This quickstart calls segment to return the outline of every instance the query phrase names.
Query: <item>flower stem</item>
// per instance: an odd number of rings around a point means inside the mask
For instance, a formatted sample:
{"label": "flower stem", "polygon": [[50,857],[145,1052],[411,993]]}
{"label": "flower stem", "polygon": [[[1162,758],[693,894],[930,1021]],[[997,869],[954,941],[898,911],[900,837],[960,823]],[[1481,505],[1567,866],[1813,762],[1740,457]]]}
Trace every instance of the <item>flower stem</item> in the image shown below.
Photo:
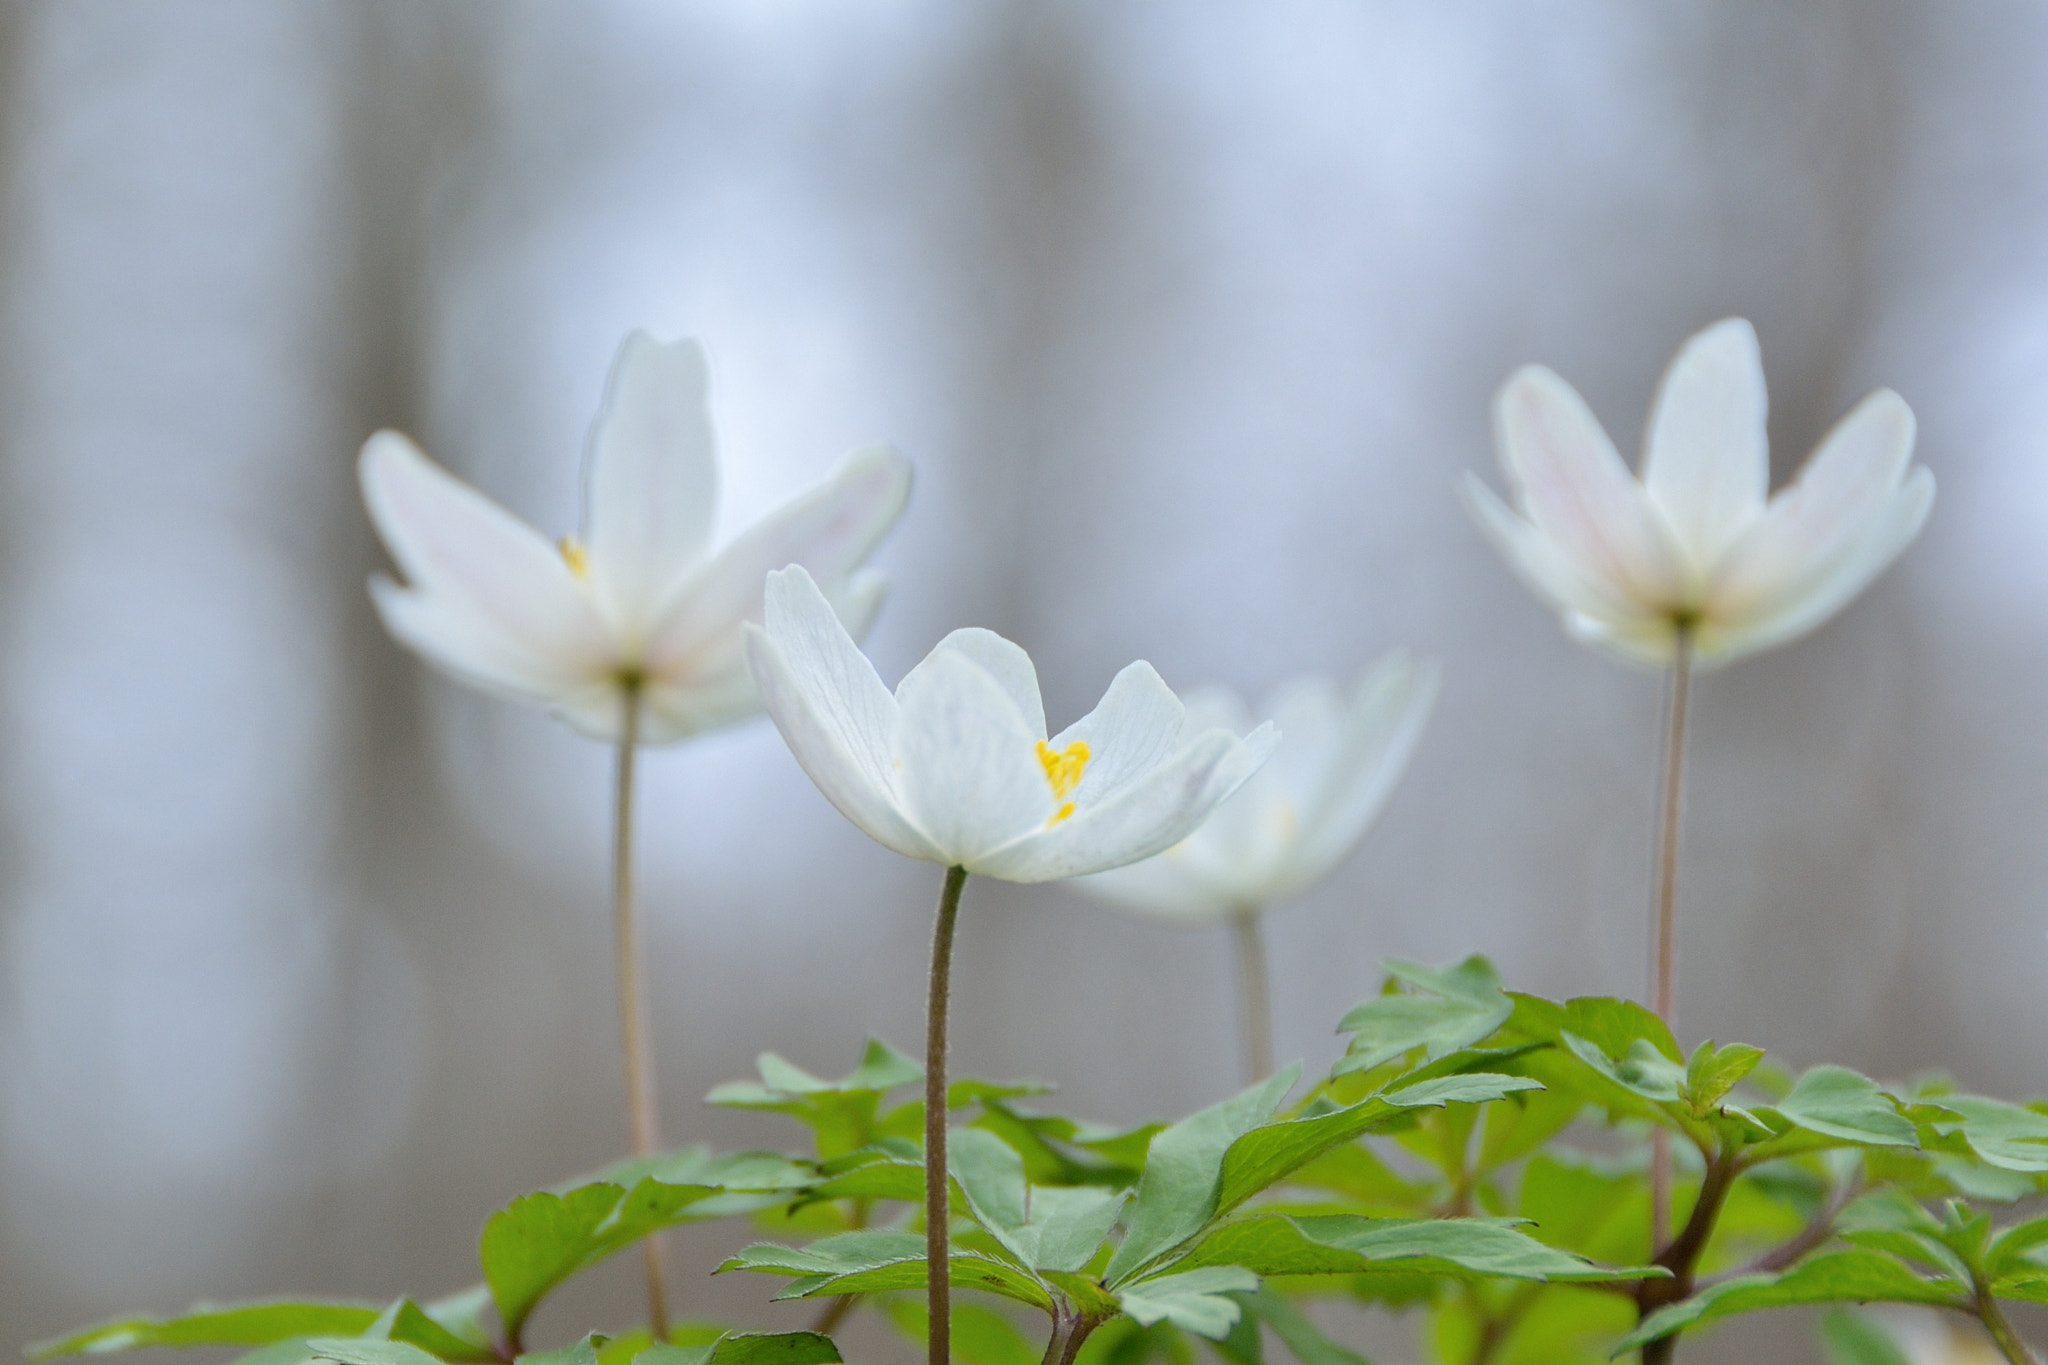
{"label": "flower stem", "polygon": [[[659,1121],[639,959],[633,872],[633,843],[635,771],[641,704],[640,688],[631,682],[622,689],[622,724],[616,766],[613,864],[615,969],[626,1077],[627,1103],[634,1155],[647,1157],[660,1149]],[[657,1233],[642,1242],[651,1329],[657,1342],[668,1340],[664,1249]]]}
{"label": "flower stem", "polygon": [[1240,985],[1239,1018],[1246,1084],[1255,1084],[1271,1074],[1274,1066],[1269,976],[1259,907],[1247,906],[1236,909],[1232,918],[1236,962]]}
{"label": "flower stem", "polygon": [[2036,1357],[2008,1321],[1988,1287],[1980,1282],[1976,1291],[1975,1311],[1994,1343],[2010,1365],[2038,1365]]}
{"label": "flower stem", "polygon": [[950,972],[956,919],[961,893],[969,873],[957,865],[947,870],[937,912],[930,968],[927,1027],[925,1114],[925,1201],[928,1289],[928,1365],[950,1365],[950,1328],[949,1199],[947,1164],[947,1130],[948,1116],[946,1058]]}
{"label": "flower stem", "polygon": [[[1689,627],[1681,626],[1676,633],[1666,709],[1666,739],[1656,833],[1650,992],[1652,1009],[1668,1028],[1675,1028],[1676,890],[1686,744],[1692,669],[1692,639]],[[1651,1192],[1652,1252],[1661,1250],[1669,1237],[1672,1172],[1669,1130],[1659,1127],[1652,1132]]]}

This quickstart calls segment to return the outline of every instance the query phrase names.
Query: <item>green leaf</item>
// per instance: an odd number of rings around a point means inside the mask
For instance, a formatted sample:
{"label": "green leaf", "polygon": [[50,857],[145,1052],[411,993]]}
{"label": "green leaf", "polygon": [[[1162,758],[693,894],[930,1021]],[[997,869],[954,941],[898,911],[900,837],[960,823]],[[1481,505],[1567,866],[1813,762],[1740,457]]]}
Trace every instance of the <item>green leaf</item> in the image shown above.
{"label": "green leaf", "polygon": [[756,1059],[761,1082],[729,1082],[713,1088],[706,1102],[722,1106],[783,1113],[812,1128],[820,1155],[829,1158],[865,1145],[878,1136],[877,1109],[885,1094],[921,1081],[924,1073],[917,1063],[878,1040],[868,1039],[860,1065],[846,1076],[833,1081],[820,1078],[770,1052]]}
{"label": "green leaf", "polygon": [[1352,1350],[1331,1341],[1309,1317],[1283,1296],[1265,1285],[1243,1297],[1248,1317],[1270,1326],[1300,1365],[1371,1365],[1366,1359]]}
{"label": "green leaf", "polygon": [[1567,1030],[1560,1037],[1569,1050],[1590,1068],[1641,1097],[1659,1103],[1672,1103],[1680,1098],[1686,1077],[1685,1069],[1666,1057],[1651,1039],[1637,1038],[1628,1042],[1624,1052],[1612,1057],[1593,1041]]}
{"label": "green leaf", "polygon": [[[492,1303],[488,1285],[478,1284],[428,1302],[423,1307],[424,1314],[459,1341],[494,1355],[490,1331],[483,1318]],[[464,1359],[452,1353],[452,1349],[435,1351],[451,1361]],[[428,1341],[420,1340],[415,1344],[428,1345]]]}
{"label": "green leaf", "polygon": [[605,1181],[561,1193],[540,1192],[522,1197],[489,1218],[481,1238],[480,1261],[507,1335],[516,1339],[529,1315],[546,1294],[565,1280],[661,1228],[680,1222],[690,1207],[723,1192],[716,1186],[667,1184],[644,1178],[629,1190]]}
{"label": "green leaf", "polygon": [[1657,1267],[1604,1268],[1578,1255],[1543,1244],[1519,1231],[1509,1219],[1371,1219],[1348,1215],[1297,1216],[1265,1215],[1224,1223],[1200,1242],[1176,1266],[1236,1265],[1262,1275],[1363,1274],[1389,1273],[1438,1275],[1459,1279],[1495,1277],[1534,1281],[1601,1282],[1659,1277],[1668,1273]]}
{"label": "green leaf", "polygon": [[1821,1334],[1830,1365],[1912,1365],[1911,1361],[1885,1330],[1866,1316],[1846,1309],[1836,1308],[1829,1311],[1822,1321]]}
{"label": "green leaf", "polygon": [[1479,1150],[1474,1164],[1477,1174],[1489,1174],[1533,1153],[1572,1122],[1585,1106],[1581,1097],[1544,1089],[1515,1094],[1487,1107]]}
{"label": "green leaf", "polygon": [[1963,1117],[1962,1133],[1972,1149],[1984,1162],[2007,1171],[2033,1173],[2048,1171],[2048,1116],[2024,1107],[1982,1097],[1944,1096],[1937,1103]]}
{"label": "green leaf", "polygon": [[709,1344],[690,1346],[654,1344],[636,1355],[634,1365],[835,1365],[843,1359],[832,1338],[812,1331],[783,1333],[730,1333]]}
{"label": "green leaf", "polygon": [[1486,959],[1476,955],[1453,967],[1433,968],[1398,960],[1385,964],[1393,977],[1418,993],[1381,995],[1356,1007],[1339,1023],[1338,1032],[1354,1035],[1345,1056],[1333,1067],[1333,1076],[1370,1069],[1421,1047],[1432,1060],[1475,1044],[1496,1031],[1512,1014],[1514,1005],[1501,990],[1498,975]]}
{"label": "green leaf", "polygon": [[1647,1183],[1638,1175],[1616,1173],[1558,1151],[1535,1156],[1523,1170],[1518,1211],[1534,1222],[1529,1235],[1550,1245],[1563,1247],[1599,1260],[1622,1262],[1648,1254],[1649,1201]]}
{"label": "green leaf", "polygon": [[1916,1127],[1898,1111],[1897,1101],[1868,1078],[1843,1067],[1816,1066],[1801,1076],[1791,1093],[1775,1106],[1776,1113],[1799,1127],[1818,1134],[1860,1144],[1918,1147]]}
{"label": "green leaf", "polygon": [[380,1309],[374,1305],[274,1300],[227,1306],[198,1303],[182,1315],[165,1319],[134,1317],[99,1324],[66,1337],[32,1344],[25,1350],[30,1359],[39,1361],[68,1355],[107,1353],[151,1347],[225,1346],[255,1346],[293,1338],[364,1332],[379,1319]]}
{"label": "green leaf", "polygon": [[419,1347],[406,1342],[357,1338],[317,1338],[307,1341],[308,1353],[313,1359],[338,1362],[342,1365],[437,1365],[437,1358]]}
{"label": "green leaf", "polygon": [[[920,1234],[890,1231],[859,1231],[825,1238],[801,1248],[762,1243],[749,1246],[717,1268],[721,1271],[746,1270],[793,1276],[795,1281],[775,1298],[780,1300],[927,1287],[924,1237]],[[974,1288],[1011,1298],[1050,1313],[1056,1308],[1046,1287],[1029,1273],[979,1252],[954,1249],[949,1260],[949,1279],[952,1286]]]}
{"label": "green leaf", "polygon": [[1664,1059],[1683,1066],[1684,1058],[1667,1026],[1655,1014],[1636,1002],[1610,997],[1579,997],[1566,1002],[1559,1023],[1559,1037],[1568,1032],[1590,1043],[1608,1058],[1625,1059],[1637,1041],[1647,1042]]}
{"label": "green leaf", "polygon": [[1217,1209],[1218,1181],[1233,1143],[1268,1120],[1298,1078],[1298,1064],[1234,1097],[1169,1126],[1152,1140],[1145,1169],[1127,1220],[1127,1234],[1106,1268],[1104,1283],[1113,1288],[1197,1233]]}
{"label": "green leaf", "polygon": [[480,1362],[496,1360],[498,1355],[485,1342],[458,1336],[410,1299],[401,1299],[389,1307],[372,1326],[360,1334],[367,1338],[406,1343],[419,1347],[440,1360],[451,1362]]}
{"label": "green leaf", "polygon": [[1408,1110],[1458,1103],[1486,1103],[1519,1091],[1540,1089],[1539,1081],[1486,1072],[1435,1078],[1375,1096],[1345,1108],[1259,1126],[1233,1140],[1224,1155],[1212,1202],[1186,1235],[1192,1235],[1209,1216],[1227,1212],[1255,1194],[1280,1181],[1331,1149],[1410,1116]]}
{"label": "green leaf", "polygon": [[1742,1043],[1718,1048],[1710,1039],[1696,1049],[1687,1065],[1684,1084],[1684,1097],[1695,1113],[1703,1116],[1721,1103],[1737,1084],[1751,1073],[1764,1058],[1763,1050]]}
{"label": "green leaf", "polygon": [[1229,1293],[1257,1289],[1259,1281],[1253,1273],[1234,1266],[1216,1266],[1147,1279],[1127,1286],[1116,1294],[1124,1312],[1146,1327],[1164,1320],[1203,1337],[1222,1338],[1238,1320],[1243,1309]]}
{"label": "green leaf", "polygon": [[1768,1308],[1836,1302],[1894,1302],[1955,1308],[1965,1306],[1968,1295],[1966,1287],[1947,1277],[1924,1278],[1891,1257],[1875,1251],[1851,1250],[1815,1257],[1783,1275],[1744,1275],[1707,1287],[1693,1296],[1650,1315],[1615,1348],[1616,1355],[1670,1334],[1736,1315]]}

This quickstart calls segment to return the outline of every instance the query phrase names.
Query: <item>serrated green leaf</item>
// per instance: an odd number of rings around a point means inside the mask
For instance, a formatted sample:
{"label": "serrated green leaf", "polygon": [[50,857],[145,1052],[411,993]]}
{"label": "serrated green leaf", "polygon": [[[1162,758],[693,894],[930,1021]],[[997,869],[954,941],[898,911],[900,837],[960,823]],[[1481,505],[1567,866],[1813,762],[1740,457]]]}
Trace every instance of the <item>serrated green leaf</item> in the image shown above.
{"label": "serrated green leaf", "polygon": [[1762,1049],[1743,1044],[1733,1044],[1719,1048],[1710,1040],[1698,1046],[1689,1061],[1685,1072],[1684,1097],[1695,1113],[1703,1115],[1718,1106],[1731,1090],[1761,1063],[1765,1055]]}
{"label": "serrated green leaf", "polygon": [[1271,1327],[1300,1365],[1372,1365],[1363,1356],[1330,1340],[1310,1318],[1291,1302],[1267,1286],[1241,1296],[1248,1316]]}
{"label": "serrated green leaf", "polygon": [[1839,1308],[1829,1310],[1822,1321],[1821,1334],[1829,1365],[1914,1365],[1884,1329],[1865,1315]]}
{"label": "serrated green leaf", "polygon": [[729,1333],[710,1344],[685,1346],[657,1343],[639,1352],[633,1365],[837,1365],[843,1358],[831,1338],[816,1332],[800,1331],[787,1333]]}
{"label": "serrated green leaf", "polygon": [[451,1362],[481,1362],[498,1359],[497,1354],[486,1342],[466,1339],[454,1333],[410,1299],[401,1299],[389,1307],[372,1326],[361,1334],[365,1337],[406,1343],[419,1347],[440,1360]]}
{"label": "serrated green leaf", "polygon": [[2022,1222],[2001,1230],[1991,1244],[1985,1257],[1985,1265],[1988,1272],[1995,1276],[2023,1269],[2037,1271],[2043,1268],[2030,1259],[2030,1254],[2048,1242],[2048,1216]]}
{"label": "serrated green leaf", "polygon": [[2007,1171],[2029,1173],[2048,1172],[2048,1116],[2023,1107],[1982,1097],[1955,1095],[1941,1098],[1940,1106],[1963,1117],[1962,1133],[1972,1150],[1986,1163]]}
{"label": "serrated green leaf", "polygon": [[1546,1282],[1602,1282],[1660,1277],[1668,1273],[1656,1267],[1608,1268],[1530,1238],[1506,1219],[1369,1219],[1350,1215],[1292,1216],[1275,1214],[1226,1222],[1200,1241],[1176,1266],[1237,1265],[1262,1275],[1373,1274],[1392,1272],[1464,1278],[1487,1277]]}
{"label": "serrated green leaf", "polygon": [[1570,1051],[1590,1068],[1641,1097],[1657,1103],[1673,1103],[1680,1098],[1685,1081],[1685,1069],[1664,1055],[1651,1040],[1644,1038],[1630,1040],[1623,1054],[1611,1057],[1596,1043],[1566,1029],[1560,1039]]}
{"label": "serrated green leaf", "polygon": [[1146,1327],[1164,1320],[1203,1337],[1222,1338],[1239,1319],[1242,1306],[1229,1293],[1257,1289],[1259,1282],[1257,1276],[1236,1266],[1216,1266],[1137,1281],[1118,1291],[1117,1298],[1125,1313]]}
{"label": "serrated green leaf", "polygon": [[1647,1184],[1640,1174],[1610,1171],[1558,1151],[1533,1157],[1522,1173],[1518,1211],[1533,1222],[1528,1234],[1548,1244],[1573,1250],[1598,1260],[1619,1263],[1648,1255],[1649,1199]]}
{"label": "serrated green leaf", "polygon": [[1576,1096],[1542,1089],[1513,1094],[1486,1108],[1480,1144],[1474,1165],[1479,1175],[1490,1174],[1538,1150],[1544,1143],[1568,1126],[1584,1108],[1584,1101]]}
{"label": "serrated green leaf", "polygon": [[[743,1270],[788,1275],[795,1281],[776,1298],[781,1299],[926,1288],[925,1240],[921,1234],[879,1230],[844,1233],[799,1248],[767,1243],[750,1245],[718,1267],[718,1271]],[[948,1275],[953,1286],[983,1289],[1052,1312],[1055,1306],[1045,1286],[1028,1273],[980,1252],[953,1250]]]}
{"label": "serrated green leaf", "polygon": [[1385,994],[1355,1007],[1338,1026],[1338,1032],[1353,1035],[1348,1049],[1331,1074],[1338,1075],[1370,1069],[1421,1047],[1432,1060],[1478,1043],[1498,1029],[1514,1011],[1514,1005],[1501,990],[1498,975],[1484,957],[1474,956],[1452,967],[1434,968],[1395,960],[1386,964],[1392,976],[1423,994]]}
{"label": "serrated green leaf", "polygon": [[1520,1091],[1540,1089],[1540,1083],[1529,1078],[1484,1073],[1442,1076],[1386,1092],[1345,1108],[1305,1117],[1264,1124],[1235,1138],[1225,1152],[1210,1208],[1216,1214],[1226,1213],[1337,1146],[1408,1117],[1408,1111],[1457,1103],[1486,1103]]}
{"label": "serrated green leaf", "polygon": [[[610,1341],[609,1336],[594,1332],[567,1346],[540,1352],[523,1353],[516,1357],[517,1365],[598,1365],[600,1349]],[[402,1362],[349,1362],[348,1365],[403,1365]]]}
{"label": "serrated green leaf", "polygon": [[567,1279],[642,1239],[649,1233],[684,1220],[690,1207],[724,1192],[708,1185],[672,1185],[645,1178],[629,1189],[602,1181],[560,1194],[540,1191],[517,1200],[488,1219],[480,1242],[480,1261],[507,1335],[516,1340],[528,1316],[548,1292]]}
{"label": "serrated green leaf", "polygon": [[1818,1134],[1860,1144],[1914,1147],[1919,1146],[1915,1125],[1898,1112],[1897,1102],[1873,1081],[1850,1069],[1834,1066],[1816,1066],[1802,1075],[1790,1093],[1775,1106],[1776,1113],[1799,1127]]}
{"label": "serrated green leaf", "polygon": [[1228,1151],[1237,1140],[1270,1119],[1281,1099],[1292,1089],[1300,1070],[1296,1066],[1169,1127],[1152,1140],[1145,1170],[1129,1213],[1125,1238],[1109,1263],[1103,1282],[1113,1288],[1198,1232],[1218,1208],[1217,1194]]}
{"label": "serrated green leaf", "polygon": [[1720,1282],[1649,1316],[1615,1348],[1616,1355],[1678,1331],[1691,1329],[1735,1315],[1770,1308],[1825,1303],[1893,1302],[1954,1308],[1965,1306],[1969,1290],[1951,1279],[1923,1277],[1888,1255],[1862,1249],[1820,1255],[1781,1275],[1747,1275]]}
{"label": "serrated green leaf", "polygon": [[179,1347],[212,1345],[256,1346],[293,1338],[360,1333],[376,1322],[382,1312],[378,1306],[352,1303],[270,1300],[234,1305],[197,1304],[182,1315],[161,1319],[133,1317],[102,1323],[65,1337],[32,1344],[25,1350],[30,1359],[39,1361],[67,1355],[107,1353],[151,1347]]}
{"label": "serrated green leaf", "polygon": [[1615,1059],[1626,1058],[1634,1042],[1647,1042],[1665,1060],[1682,1066],[1685,1059],[1667,1025],[1653,1013],[1635,1001],[1609,997],[1579,997],[1566,1002],[1557,1024],[1559,1037],[1568,1032],[1591,1043],[1605,1056]]}
{"label": "serrated green leaf", "polygon": [[968,1213],[1026,1268],[1072,1273],[1080,1270],[1091,1260],[1108,1235],[1129,1194],[1097,1187],[1032,1186],[1025,1181],[1022,1157],[993,1132],[969,1127],[955,1132],[948,1159]]}
{"label": "serrated green leaf", "polygon": [[406,1342],[357,1338],[315,1338],[307,1341],[309,1355],[316,1360],[339,1362],[339,1365],[436,1365],[437,1358],[421,1348]]}

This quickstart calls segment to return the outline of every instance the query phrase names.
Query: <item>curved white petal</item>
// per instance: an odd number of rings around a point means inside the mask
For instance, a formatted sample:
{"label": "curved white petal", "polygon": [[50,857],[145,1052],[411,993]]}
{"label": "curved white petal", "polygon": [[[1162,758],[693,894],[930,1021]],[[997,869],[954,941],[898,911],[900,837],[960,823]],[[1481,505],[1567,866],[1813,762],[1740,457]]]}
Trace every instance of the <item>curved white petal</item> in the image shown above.
{"label": "curved white petal", "polygon": [[1555,373],[1538,365],[1518,370],[1501,389],[1495,404],[1495,430],[1503,466],[1515,485],[1519,509],[1557,553],[1612,595],[1646,607],[1666,609],[1683,604],[1691,588],[1689,567],[1671,529],[1624,464],[1583,399]]}
{"label": "curved white petal", "polygon": [[[670,672],[685,667],[707,643],[760,616],[762,590],[768,572],[793,564],[804,565],[829,596],[835,597],[899,520],[913,483],[910,464],[892,449],[870,448],[849,454],[823,481],[754,524],[674,590],[647,644],[646,665],[651,671]],[[847,618],[850,631],[859,639],[867,628]]]}
{"label": "curved white petal", "polygon": [[1705,604],[1706,622],[1724,632],[1739,631],[1783,613],[1791,603],[1807,600],[1862,543],[1872,525],[1883,519],[1905,473],[1917,432],[1911,410],[1894,392],[1879,389],[1838,422],[1794,481],[1772,498],[1764,513],[1731,549],[1717,571]]}
{"label": "curved white petal", "polygon": [[707,377],[702,349],[691,339],[665,345],[636,330],[623,343],[608,380],[604,402],[591,433],[586,464],[584,542],[592,582],[616,622],[637,645],[644,642],[671,591],[704,556],[716,517],[717,479],[714,439],[707,409]]}
{"label": "curved white petal", "polygon": [[987,629],[970,627],[955,630],[942,639],[919,665],[899,682],[896,693],[899,705],[907,705],[906,692],[920,686],[922,673],[948,654],[959,654],[979,666],[1007,695],[1034,741],[1047,736],[1042,700],[1035,668],[1026,651],[1001,635]]}
{"label": "curved white petal", "polygon": [[894,748],[903,765],[898,782],[904,809],[948,863],[975,870],[982,856],[1046,825],[1055,815],[1055,798],[1037,751],[1039,736],[1015,704],[1009,689],[962,649],[935,649],[898,687],[899,717]]}
{"label": "curved white petal", "polygon": [[[1302,829],[1287,865],[1286,885],[1274,888],[1273,899],[1296,894],[1326,877],[1353,851],[1382,810],[1405,773],[1427,723],[1440,687],[1441,667],[1433,660],[1417,661],[1399,651],[1381,660],[1357,685],[1331,749],[1325,785],[1307,806]],[[1280,751],[1283,756],[1298,736],[1281,713],[1280,722],[1288,738]]]}
{"label": "curved white petal", "polygon": [[409,580],[407,589],[378,592],[378,605],[393,633],[466,679],[524,695],[551,698],[610,678],[617,668],[617,646],[561,556],[539,534],[428,460],[406,436],[385,430],[366,442],[358,467],[366,506],[391,555]]}
{"label": "curved white petal", "polygon": [[[748,660],[764,705],[805,768],[847,816],[880,841],[902,852],[901,813],[893,740],[899,711],[895,700],[848,634],[825,596],[803,567],[793,566],[767,576],[763,627],[747,626]],[[878,802],[890,808],[891,820],[854,814]],[[817,748],[819,734],[831,737],[832,748],[809,757],[800,742]],[[869,794],[858,798],[842,790],[853,784]],[[851,774],[839,771],[840,763],[852,765]]]}
{"label": "curved white petal", "polygon": [[[811,657],[798,666],[772,634],[776,616],[771,594],[768,627],[745,626],[748,662],[763,705],[801,767],[823,794],[853,824],[881,844],[905,856],[942,863],[948,860],[900,809],[892,775],[895,760],[884,751],[878,756],[867,742],[865,722],[849,722],[848,713],[862,708],[863,702],[831,691],[832,685]],[[893,723],[893,702],[882,688],[882,699],[889,704]],[[812,690],[822,680],[828,685],[824,693]]]}
{"label": "curved white petal", "polygon": [[1730,318],[1701,331],[1686,342],[1663,375],[1653,407],[1643,470],[1643,484],[1698,570],[1705,572],[1763,510],[1769,479],[1766,390],[1756,334],[1746,319]]}
{"label": "curved white petal", "polygon": [[1753,619],[1741,628],[1724,630],[1717,639],[1703,635],[1700,651],[1704,660],[1728,662],[1790,641],[1824,624],[1864,590],[1916,538],[1932,506],[1935,489],[1932,473],[1923,467],[1915,470],[1879,515],[1869,522],[1861,539],[1833,562],[1824,574],[1808,579],[1803,595],[1784,600],[1775,613]]}
{"label": "curved white petal", "polygon": [[1562,618],[1566,631],[1571,638],[1618,662],[1634,667],[1659,670],[1669,665],[1676,655],[1677,623],[1669,617],[1658,617],[1632,622],[1620,622],[1573,613]]}
{"label": "curved white petal", "polygon": [[1088,745],[1089,758],[1073,796],[1080,810],[1109,799],[1171,758],[1183,746],[1185,707],[1150,664],[1139,660],[1119,671],[1094,710],[1050,740],[1050,748],[1063,753],[1078,742]]}
{"label": "curved white petal", "polygon": [[[1214,877],[1206,859],[1194,848],[1200,833],[1147,859],[1075,879],[1074,885],[1092,897],[1122,909],[1133,911],[1163,922],[1192,927],[1210,926],[1227,920],[1240,906],[1231,889]],[[1227,801],[1211,819],[1216,819],[1233,804]]]}
{"label": "curved white petal", "polygon": [[1459,488],[1470,513],[1505,560],[1531,590],[1561,613],[1572,613],[1619,622],[1634,622],[1665,618],[1666,613],[1657,606],[1633,598],[1616,585],[1589,573],[1559,550],[1553,542],[1529,522],[1506,507],[1479,477],[1467,472]]}
{"label": "curved white petal", "polygon": [[1241,740],[1220,729],[1204,733],[1107,800],[1078,810],[1074,816],[982,858],[968,870],[1007,881],[1031,883],[1078,876],[1119,866],[1159,853],[1186,838],[1267,759],[1279,735],[1268,723]]}

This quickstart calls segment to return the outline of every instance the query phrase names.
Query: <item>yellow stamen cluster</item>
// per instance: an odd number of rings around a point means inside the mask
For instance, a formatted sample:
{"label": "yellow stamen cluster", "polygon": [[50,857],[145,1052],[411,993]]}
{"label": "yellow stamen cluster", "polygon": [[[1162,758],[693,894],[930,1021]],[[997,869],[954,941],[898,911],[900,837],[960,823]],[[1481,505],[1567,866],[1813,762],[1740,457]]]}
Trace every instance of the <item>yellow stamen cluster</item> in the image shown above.
{"label": "yellow stamen cluster", "polygon": [[1055,750],[1045,740],[1037,741],[1037,752],[1057,806],[1055,812],[1047,821],[1048,826],[1060,823],[1073,815],[1076,806],[1069,798],[1080,782],[1090,756],[1089,746],[1083,741],[1074,741],[1063,751]]}
{"label": "yellow stamen cluster", "polygon": [[559,552],[574,576],[580,579],[588,577],[589,565],[587,553],[576,538],[569,536],[563,536],[558,543]]}

